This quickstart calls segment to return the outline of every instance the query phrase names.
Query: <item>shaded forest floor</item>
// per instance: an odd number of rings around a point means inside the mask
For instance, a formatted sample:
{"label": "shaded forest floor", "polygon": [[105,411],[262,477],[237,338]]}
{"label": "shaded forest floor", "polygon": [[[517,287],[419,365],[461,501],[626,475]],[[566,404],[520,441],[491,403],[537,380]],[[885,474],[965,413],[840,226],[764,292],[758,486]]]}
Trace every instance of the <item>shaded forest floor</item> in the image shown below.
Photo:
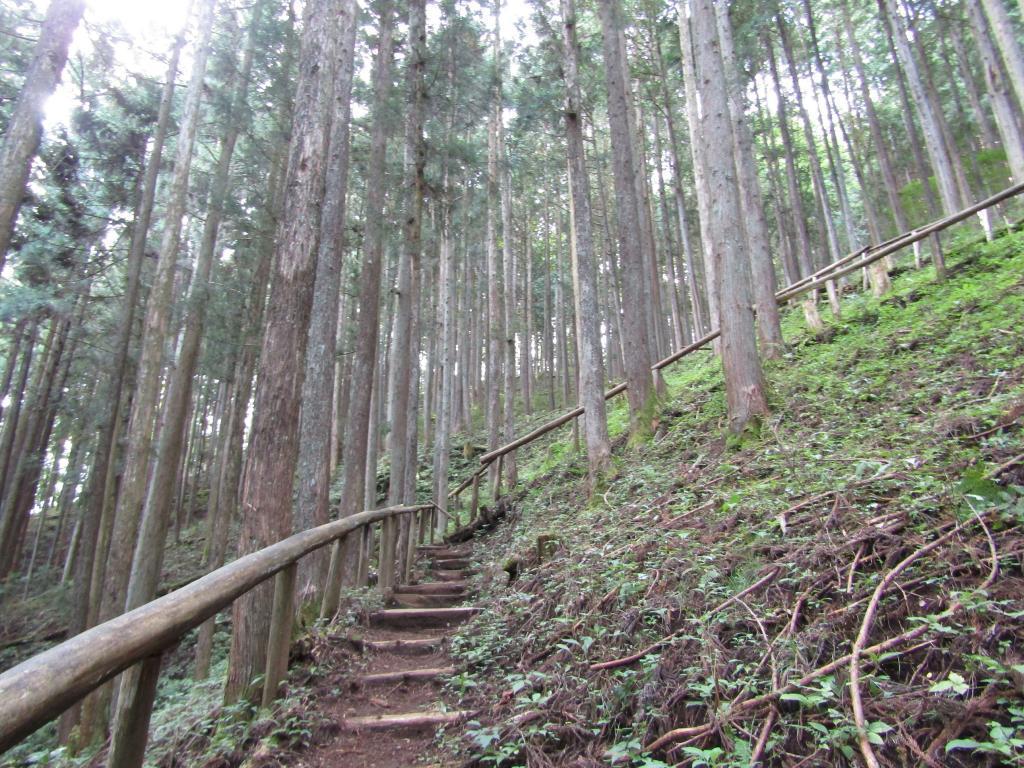
{"label": "shaded forest floor", "polygon": [[[1024,764],[1024,431],[1024,235],[1017,233],[950,253],[950,280],[941,286],[929,282],[928,271],[904,273],[884,299],[850,295],[823,340],[807,334],[796,311],[786,317],[787,354],[767,367],[774,414],[757,437],[736,445],[725,440],[725,392],[718,363],[706,352],[668,370],[668,389],[655,439],[638,449],[616,451],[616,476],[589,504],[581,491],[585,464],[564,439],[520,458],[525,487],[516,515],[480,548],[481,561],[518,563],[519,577],[509,586],[501,570],[481,577],[482,603],[494,607],[461,631],[453,647],[465,670],[450,685],[452,700],[481,714],[446,745],[454,762],[478,765],[748,766],[755,751],[773,766],[862,764],[850,690],[848,661],[797,686],[785,686],[847,655],[863,628],[866,647],[922,628],[907,641],[858,660],[866,739],[884,764],[949,765]],[[538,563],[536,539],[553,535],[560,549]],[[664,748],[644,750],[673,728],[687,728]],[[623,403],[610,415],[614,432],[625,429]],[[605,670],[592,665],[636,655]],[[941,536],[939,544],[900,564]]]}

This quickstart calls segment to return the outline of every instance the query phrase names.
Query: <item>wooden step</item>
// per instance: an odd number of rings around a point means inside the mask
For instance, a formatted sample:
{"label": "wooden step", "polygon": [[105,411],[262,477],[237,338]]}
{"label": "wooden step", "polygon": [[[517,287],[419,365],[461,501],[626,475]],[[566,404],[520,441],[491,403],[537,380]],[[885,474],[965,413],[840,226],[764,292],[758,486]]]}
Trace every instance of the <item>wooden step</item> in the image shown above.
{"label": "wooden step", "polygon": [[370,617],[371,626],[386,627],[442,627],[463,621],[478,613],[481,609],[474,607],[450,607],[448,608],[411,608],[389,609],[374,612]]}
{"label": "wooden step", "polygon": [[443,549],[430,550],[424,553],[429,559],[468,558],[473,554],[471,548],[453,548],[447,547]]}
{"label": "wooden step", "polygon": [[392,600],[399,606],[409,608],[433,608],[452,607],[457,605],[465,599],[465,593],[441,594],[423,594],[395,593]]}
{"label": "wooden step", "polygon": [[382,640],[362,640],[361,645],[364,651],[387,653],[397,655],[428,655],[437,651],[443,646],[444,637],[439,636],[426,638]]}
{"label": "wooden step", "polygon": [[454,668],[446,667],[444,668],[429,668],[368,674],[357,677],[355,682],[359,685],[364,686],[433,681],[453,675],[455,672]]}
{"label": "wooden step", "polygon": [[468,583],[464,582],[428,582],[416,584],[409,584],[396,587],[395,594],[460,594],[465,592]]}
{"label": "wooden step", "polygon": [[451,558],[447,559],[434,559],[430,567],[435,570],[461,570],[471,568],[471,560],[463,558]]}
{"label": "wooden step", "polygon": [[352,731],[369,730],[375,731],[413,729],[432,727],[455,724],[470,717],[472,713],[468,711],[454,711],[448,712],[430,711],[399,714],[376,715],[346,718],[341,724],[343,729]]}
{"label": "wooden step", "polygon": [[447,582],[463,582],[467,576],[475,571],[470,570],[438,570],[432,572],[431,575],[440,581]]}

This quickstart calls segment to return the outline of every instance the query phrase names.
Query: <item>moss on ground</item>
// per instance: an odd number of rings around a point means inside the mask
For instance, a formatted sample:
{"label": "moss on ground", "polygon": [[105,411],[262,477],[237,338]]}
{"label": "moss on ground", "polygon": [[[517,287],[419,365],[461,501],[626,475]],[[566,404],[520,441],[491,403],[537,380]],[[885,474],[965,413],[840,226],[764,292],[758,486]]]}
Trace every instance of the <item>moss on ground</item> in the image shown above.
{"label": "moss on ground", "polygon": [[[462,707],[478,706],[481,716],[447,744],[457,759],[483,765],[748,765],[763,734],[765,765],[853,765],[861,761],[846,664],[766,703],[748,703],[849,652],[878,583],[903,559],[951,528],[957,531],[902,571],[870,622],[867,646],[923,626],[917,640],[859,662],[866,713],[863,736],[888,764],[987,765],[1024,762],[1024,702],[1022,698],[1024,466],[991,474],[1024,451],[1024,235],[1016,232],[989,243],[972,241],[949,253],[950,280],[932,283],[928,270],[900,275],[888,297],[849,294],[823,342],[805,331],[799,309],[785,314],[786,355],[766,366],[773,412],[758,434],[727,450],[725,392],[717,360],[704,351],[665,371],[668,391],[653,440],[615,455],[616,471],[597,503],[587,504],[583,490],[584,461],[564,436],[519,457],[523,487],[515,515],[485,544],[489,561],[518,555],[525,566],[512,586],[488,572],[479,581],[492,608],[459,633],[454,648],[465,669],[450,684]],[[636,661],[608,670],[590,669],[594,663],[627,656],[673,632],[674,639]],[[562,549],[540,565],[530,554],[538,534],[557,530]],[[614,402],[608,415],[614,437],[627,427],[624,402]],[[663,749],[644,749],[674,728],[693,728]],[[716,607],[764,579],[764,584],[720,611]],[[952,602],[964,606],[950,617],[942,613]]]}

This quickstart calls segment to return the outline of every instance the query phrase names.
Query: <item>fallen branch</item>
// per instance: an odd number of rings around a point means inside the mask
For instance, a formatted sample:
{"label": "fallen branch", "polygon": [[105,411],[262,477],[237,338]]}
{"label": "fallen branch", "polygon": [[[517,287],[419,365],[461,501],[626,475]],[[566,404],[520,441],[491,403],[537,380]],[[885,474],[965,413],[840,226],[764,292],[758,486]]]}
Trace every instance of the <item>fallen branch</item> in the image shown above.
{"label": "fallen branch", "polygon": [[710,733],[714,730],[714,724],[708,723],[703,725],[674,729],[668,732],[652,743],[643,749],[646,751],[653,751],[662,748],[668,744],[688,737],[692,738],[706,735]]}
{"label": "fallen branch", "polygon": [[958,525],[925,546],[920,547],[897,564],[883,577],[876,587],[868,604],[850,655],[850,685],[851,702],[860,750],[869,768],[881,768],[878,760],[870,744],[860,687],[860,658],[870,633],[878,607],[883,595],[903,571],[922,557],[940,547],[962,530],[963,525]]}
{"label": "fallen branch", "polygon": [[976,440],[993,434],[1001,430],[1014,426],[1019,422],[1016,418],[1008,422],[1001,423],[993,427],[982,432],[962,436],[961,439],[966,440]]}
{"label": "fallen branch", "polygon": [[755,768],[760,762],[766,748],[771,731],[777,717],[777,712],[773,707],[769,713],[760,732],[756,745],[751,755],[750,764],[751,768]]}
{"label": "fallen branch", "polygon": [[1024,462],[1024,452],[1012,458],[984,476],[987,480],[993,480],[1008,469],[1020,463]]}
{"label": "fallen branch", "polygon": [[[667,645],[686,629],[682,628],[660,639],[638,652],[625,657],[597,663],[590,665],[590,670],[595,671],[618,668],[632,664]],[[729,598],[722,603],[700,617],[704,620],[723,610],[730,605],[774,580],[782,571],[782,567],[776,566],[756,582],[739,593]]]}

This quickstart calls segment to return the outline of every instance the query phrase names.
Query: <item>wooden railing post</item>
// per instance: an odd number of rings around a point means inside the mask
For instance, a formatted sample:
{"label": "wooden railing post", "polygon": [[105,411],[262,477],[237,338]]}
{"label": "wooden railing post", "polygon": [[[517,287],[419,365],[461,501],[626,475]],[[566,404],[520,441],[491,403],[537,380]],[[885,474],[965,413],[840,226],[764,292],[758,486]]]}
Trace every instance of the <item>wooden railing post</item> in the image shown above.
{"label": "wooden railing post", "polygon": [[287,674],[288,661],[294,612],[294,597],[297,568],[297,563],[293,562],[276,575],[262,699],[262,707],[269,707],[277,696],[278,686]]}
{"label": "wooden railing post", "polygon": [[[349,537],[345,536],[333,543],[327,581],[324,590],[319,617],[325,620],[332,619],[338,608],[340,596],[342,560],[346,542]],[[361,536],[361,531],[351,534],[351,536]]]}
{"label": "wooden railing post", "polygon": [[378,588],[387,595],[394,587],[394,583],[396,560],[397,526],[394,518],[388,518],[382,524],[378,580]]}
{"label": "wooden railing post", "polygon": [[411,580],[415,561],[416,549],[416,538],[419,516],[419,512],[411,512],[404,516],[407,523],[407,530],[406,545],[404,553],[404,563],[401,582],[407,585]]}
{"label": "wooden railing post", "polygon": [[502,488],[502,479],[504,466],[504,454],[499,456],[497,462],[498,464],[492,491],[492,504],[496,505],[501,496]]}
{"label": "wooden railing post", "polygon": [[428,540],[430,524],[437,507],[433,507],[429,509],[420,511],[417,515],[418,525],[418,536],[417,538],[419,546],[425,544]]}
{"label": "wooden railing post", "polygon": [[470,523],[474,522],[477,518],[479,513],[479,490],[481,474],[478,472],[473,478],[471,499],[470,518]]}
{"label": "wooden railing post", "polygon": [[119,727],[115,730],[108,759],[108,768],[142,768],[148,737],[149,727],[158,681],[162,656],[158,654],[141,661],[137,668],[131,670],[133,683],[127,690],[122,689],[121,694],[130,698],[121,704],[124,714]]}
{"label": "wooden railing post", "polygon": [[374,536],[373,525],[363,526],[362,533],[358,540],[358,549],[359,557],[356,576],[356,586],[360,587],[364,587],[368,585],[369,567],[371,556]]}

